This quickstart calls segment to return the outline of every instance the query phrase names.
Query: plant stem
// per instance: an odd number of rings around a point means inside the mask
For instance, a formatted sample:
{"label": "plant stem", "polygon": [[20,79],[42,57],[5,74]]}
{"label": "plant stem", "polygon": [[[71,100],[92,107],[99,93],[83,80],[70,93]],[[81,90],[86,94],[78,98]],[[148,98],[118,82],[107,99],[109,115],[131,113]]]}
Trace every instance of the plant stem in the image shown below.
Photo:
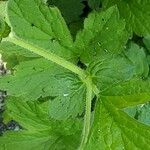
{"label": "plant stem", "polygon": [[60,57],[53,53],[49,51],[47,51],[44,49],[33,44],[29,43],[26,41],[15,36],[12,37],[7,40],[17,45],[29,50],[30,51],[45,58],[46,59],[51,61],[69,70],[74,73],[79,75],[79,77],[83,79],[87,77],[86,76],[85,71],[80,68],[74,64],[68,61],[61,57]]}
{"label": "plant stem", "polygon": [[84,125],[82,133],[82,137],[80,147],[79,145],[79,150],[84,150],[85,147],[88,140],[89,133],[91,125],[91,109],[92,93],[93,89],[92,88],[92,82],[90,78],[91,77],[88,77],[85,82],[86,84],[87,89],[86,94],[86,107],[84,119]]}
{"label": "plant stem", "polygon": [[94,90],[94,93],[97,93],[97,89],[93,87],[92,81],[90,77],[86,75],[85,71],[80,68],[74,64],[54,54],[49,51],[47,51],[44,49],[33,44],[29,43],[26,41],[22,39],[15,36],[12,37],[7,40],[17,45],[29,50],[30,51],[45,58],[46,59],[51,61],[65,68],[78,75],[86,85],[87,90],[86,93],[86,107],[84,119],[84,127],[83,127],[81,143],[79,147],[79,150],[84,150],[85,147],[88,140],[89,133],[91,124],[91,108],[92,94]]}

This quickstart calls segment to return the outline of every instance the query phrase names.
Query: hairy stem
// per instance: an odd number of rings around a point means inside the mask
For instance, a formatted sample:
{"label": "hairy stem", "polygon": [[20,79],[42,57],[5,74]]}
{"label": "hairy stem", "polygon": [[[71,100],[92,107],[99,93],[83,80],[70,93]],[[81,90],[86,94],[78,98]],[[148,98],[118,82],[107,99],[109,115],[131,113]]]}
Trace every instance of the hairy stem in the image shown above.
{"label": "hairy stem", "polygon": [[33,44],[29,43],[26,41],[17,37],[13,36],[13,37],[8,39],[8,41],[9,41],[19,46],[29,50],[30,51],[40,56],[44,57],[44,58],[53,62],[69,70],[74,73],[79,75],[79,77],[85,79],[83,78],[87,78],[86,77],[85,71],[80,68],[74,64],[68,61],[63,58],[58,56],[53,53],[49,52],[51,51],[46,51],[46,50]]}
{"label": "hairy stem", "polygon": [[83,150],[85,147],[88,140],[89,133],[91,125],[91,107],[92,95],[93,91],[96,95],[98,92],[97,87],[93,86],[91,78],[86,75],[85,71],[80,68],[74,64],[54,54],[49,51],[47,51],[44,49],[33,44],[29,43],[26,41],[15,36],[12,37],[7,40],[19,46],[29,50],[30,51],[40,56],[44,57],[44,58],[53,62],[65,68],[78,75],[86,85],[87,90],[86,93],[86,107],[84,119],[84,127],[83,127],[81,143],[79,147],[79,150]]}
{"label": "hairy stem", "polygon": [[91,109],[92,93],[93,89],[92,88],[92,82],[90,78],[91,77],[88,77],[85,82],[86,84],[87,89],[86,94],[86,107],[84,119],[84,125],[82,133],[82,137],[80,147],[79,145],[79,150],[84,150],[85,147],[88,139],[90,129],[91,125]]}

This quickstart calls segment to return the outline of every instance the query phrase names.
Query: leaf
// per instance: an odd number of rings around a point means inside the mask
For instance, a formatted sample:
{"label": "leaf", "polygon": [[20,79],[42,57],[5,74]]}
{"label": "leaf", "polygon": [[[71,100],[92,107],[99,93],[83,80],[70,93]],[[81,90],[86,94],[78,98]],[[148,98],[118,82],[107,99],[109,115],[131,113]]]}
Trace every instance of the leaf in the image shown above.
{"label": "leaf", "polygon": [[121,16],[123,18],[126,20],[126,25],[127,29],[132,36],[132,34],[133,32],[140,36],[144,36],[145,35],[150,34],[150,16],[149,12],[150,8],[150,1],[148,0],[137,0],[139,1],[131,0],[102,0],[103,5],[103,9],[109,8],[110,6],[117,5],[118,8]]}
{"label": "leaf", "polygon": [[37,101],[33,102],[34,101],[27,101],[20,97],[21,98],[12,97],[8,97],[6,100],[6,108],[5,114],[8,114],[9,118],[17,121],[17,123],[18,121],[21,127],[22,125],[22,128],[31,132],[39,132],[45,130],[51,130],[51,124],[52,124],[48,115],[48,102],[45,102],[41,103]]}
{"label": "leaf", "polygon": [[[137,108],[138,110],[138,105],[136,106],[130,106],[123,109],[123,111],[129,115],[131,117],[137,120],[138,113]],[[142,105],[144,105],[143,103]]]}
{"label": "leaf", "polygon": [[1,19],[5,19],[6,13],[6,8],[7,2],[5,1],[0,1],[0,8],[1,12],[0,10],[0,16],[3,18]]}
{"label": "leaf", "polygon": [[4,38],[8,36],[10,32],[10,28],[6,22],[0,18],[0,38]]}
{"label": "leaf", "polygon": [[8,3],[8,15],[9,23],[12,29],[12,39],[15,35],[16,36],[29,43],[38,47],[43,48],[46,50],[56,54],[72,61],[75,56],[74,56],[71,48],[73,43],[72,38],[68,29],[58,9],[54,7],[55,8],[50,8],[45,5],[41,0],[21,0],[23,1],[17,0],[10,0]]}
{"label": "leaf", "polygon": [[142,79],[133,79],[129,81],[124,82],[112,87],[111,89],[108,89],[106,93],[104,91],[103,95],[110,99],[115,106],[119,108],[124,108],[130,106],[134,106],[140,104],[142,104],[146,102],[150,101],[150,80],[148,77],[148,79],[143,81]]}
{"label": "leaf", "polygon": [[145,124],[150,125],[150,104],[148,103],[142,106],[139,106],[138,109],[138,114],[139,112],[138,117],[138,121],[139,121]]}
{"label": "leaf", "polygon": [[88,63],[93,60],[94,60],[102,55],[107,52],[114,54],[115,53],[120,53],[124,46],[127,40],[127,35],[125,29],[125,23],[124,21],[120,19],[119,15],[118,10],[116,7],[112,7],[107,10],[102,12],[97,12],[95,11],[90,14],[89,15],[87,19],[85,19],[84,24],[84,29],[78,33],[76,38],[75,45],[77,48],[75,49],[78,49],[81,59],[84,63]]}
{"label": "leaf", "polygon": [[123,54],[116,55],[112,55],[108,53],[107,53],[104,55],[103,55],[96,60],[92,62],[89,66],[88,71],[91,75],[93,79],[93,82],[97,85],[101,92],[102,92],[110,88],[110,89],[117,85],[126,81],[128,81],[134,77],[137,78],[143,78],[143,79],[148,77],[149,69],[148,63],[146,59],[146,55],[143,48],[139,48],[139,46],[133,43],[130,43],[127,48],[123,51]]}
{"label": "leaf", "polygon": [[39,56],[29,51],[28,50],[18,46],[10,42],[4,41],[2,43],[1,41],[0,48],[0,53],[4,56],[2,57],[6,58],[6,62],[7,61],[9,61],[9,59],[7,59],[7,57],[10,57],[14,55],[17,56],[21,56],[34,58],[39,57]]}
{"label": "leaf", "polygon": [[53,143],[56,143],[54,142],[58,140],[54,137],[52,138],[46,133],[48,132],[38,133],[31,133],[25,132],[21,132],[19,133],[11,133],[7,134],[3,137],[0,137],[0,142],[1,140],[0,147],[1,145],[1,150],[6,150],[4,149],[11,150],[13,148],[15,148],[17,150],[26,150],[26,149],[30,150],[34,149],[41,150],[46,149],[44,150],[49,150],[49,149]]}
{"label": "leaf", "polygon": [[147,103],[132,107],[128,107],[124,109],[126,113],[130,115],[130,116],[134,118],[138,121],[144,124],[149,125],[150,125],[150,103],[149,102]]}
{"label": "leaf", "polygon": [[3,35],[3,34],[5,31],[5,23],[0,17],[0,41],[2,39]]}
{"label": "leaf", "polygon": [[83,19],[75,22],[70,23],[68,26],[70,31],[73,38],[74,39],[75,39],[77,32],[82,29],[83,25]]}
{"label": "leaf", "polygon": [[88,0],[88,4],[92,10],[93,9],[98,10],[99,9],[101,4],[101,0]]}
{"label": "leaf", "polygon": [[6,22],[5,23],[6,19],[5,20],[6,16],[6,6],[7,2],[1,1],[0,2],[0,11],[1,9],[0,14],[0,40],[5,37],[7,37],[10,32],[10,28]]}
{"label": "leaf", "polygon": [[80,135],[76,134],[74,137],[70,136],[62,137],[57,137],[57,135],[49,135],[49,133],[47,132],[43,132],[39,133],[39,132],[32,133],[23,131],[24,132],[15,133],[11,133],[11,131],[8,135],[8,132],[5,136],[1,137],[0,138],[1,144],[0,142],[1,150],[12,150],[12,148],[16,150],[34,150],[32,149],[41,150],[55,150],[57,149],[62,150],[67,149],[72,150],[76,150],[79,141],[78,140],[78,136]]}
{"label": "leaf", "polygon": [[85,92],[85,85],[80,80],[78,76],[73,74],[67,70],[64,69],[52,63],[51,63],[43,58],[39,58],[41,59],[37,59],[25,62],[21,62],[20,65],[16,66],[12,75],[5,76],[0,78],[0,89],[7,90],[7,94],[13,96],[17,96],[15,97],[21,96],[26,99],[31,100],[35,100],[41,97],[45,97],[49,96],[52,99],[49,106],[50,116],[56,119],[60,119],[67,118],[71,116],[74,117],[82,114],[84,106]]}
{"label": "leaf", "polygon": [[149,51],[150,53],[150,36],[145,36],[147,37],[144,37],[143,41],[146,46],[146,47]]}
{"label": "leaf", "polygon": [[0,39],[1,41],[3,37],[4,38],[8,36],[10,32],[10,28],[6,22],[4,20],[1,15],[0,13]]}
{"label": "leaf", "polygon": [[111,104],[111,100],[107,99],[103,99],[103,100],[97,102],[97,104],[95,112],[96,112],[93,126],[92,127],[88,142],[85,149],[87,150],[96,149],[103,149],[101,150],[110,149],[126,149],[130,150],[135,149],[150,149],[150,127],[143,124],[139,123],[130,117],[125,113],[123,111],[116,108]]}
{"label": "leaf", "polygon": [[150,55],[148,55],[147,58],[147,60],[150,66]]}
{"label": "leaf", "polygon": [[[137,123],[122,112],[119,109],[135,105],[146,102],[150,100],[150,81],[148,77],[149,69],[148,63],[143,49],[141,49],[135,44],[131,43],[128,48],[124,51],[124,55],[110,56],[109,55],[103,56],[96,63],[96,61],[89,66],[90,70],[90,74],[92,74],[93,82],[96,84],[100,91],[100,97],[102,101],[95,110],[95,122],[92,128],[88,143],[86,149],[109,149],[107,148],[116,149],[139,149],[145,147],[148,149],[150,141],[146,139],[148,139],[148,135],[142,134],[149,132],[149,128],[146,127]],[[140,141],[142,143],[139,146]]]}
{"label": "leaf", "polygon": [[[129,43],[126,49],[125,45],[127,41],[128,35],[125,29],[125,20],[120,19],[119,12],[116,5],[105,11],[93,11],[85,21],[83,30],[79,32],[74,43],[66,24],[57,8],[53,7],[49,7],[40,0],[9,0],[7,14],[12,31],[8,40],[16,44],[15,52],[7,51],[12,57],[14,52],[17,57],[20,55],[29,58],[18,62],[18,65],[12,68],[12,74],[0,78],[0,89],[8,91],[8,96],[12,96],[19,97],[8,100],[6,115],[22,124],[23,129],[19,135],[17,132],[9,133],[0,139],[0,146],[5,149],[13,148],[13,147],[20,149],[18,144],[22,144],[26,149],[31,149],[73,150],[85,146],[85,149],[102,149],[115,149],[150,149],[150,131],[148,127],[135,121],[126,114],[120,109],[148,101],[150,97],[149,86],[149,64],[144,49],[133,43]],[[89,132],[93,121],[91,117],[91,105],[92,97],[100,96],[100,102],[98,101],[94,112],[95,116],[90,135]],[[41,58],[32,58],[28,52],[22,53],[23,48],[37,54]],[[83,127],[82,138],[80,139],[83,117],[84,113],[84,123]],[[79,67],[81,65],[89,67],[85,71]],[[78,65],[73,64],[79,60]],[[18,51],[19,46],[23,47]]]}
{"label": "leaf", "polygon": [[83,3],[85,1],[81,0],[77,0],[79,1],[73,0],[47,0],[47,4],[50,6],[54,6],[58,7],[58,8],[61,12],[62,16],[63,16],[67,24],[72,36],[73,36],[74,39],[76,35],[79,30],[82,29],[83,23],[83,18],[82,16],[84,12],[85,7]]}
{"label": "leaf", "polygon": [[2,55],[2,57],[3,61],[7,62],[7,69],[11,69],[15,66],[19,64],[20,62],[30,60],[37,58],[39,58],[39,56],[33,53],[32,53],[26,49],[25,49],[14,44],[7,41],[2,41],[0,45],[0,52]]}
{"label": "leaf", "polygon": [[[36,100],[41,97],[50,97],[51,101],[49,107],[49,115],[53,118],[61,120],[61,119],[72,118],[82,115],[84,109],[85,85],[81,82],[79,77],[60,67],[46,60],[45,59],[47,55],[51,56],[52,60],[56,60],[59,64],[64,63],[63,67],[69,66],[76,73],[76,71],[81,70],[73,64],[68,62],[57,55],[63,56],[67,59],[74,61],[73,57],[75,57],[74,53],[68,48],[72,45],[72,39],[66,25],[57,8],[49,8],[39,0],[26,1],[10,0],[8,3],[8,14],[11,27],[13,32],[11,34],[12,42],[18,39],[23,43],[23,46],[28,45],[24,48],[29,49],[34,47],[35,51],[39,50],[41,52],[40,55],[44,50],[45,55],[44,58],[31,60],[27,62],[21,62],[17,67],[13,68],[13,74],[0,79],[1,84],[0,89],[7,90],[8,95],[19,97],[17,96],[21,96],[26,99],[31,100]],[[17,52],[17,53],[25,56],[30,54],[25,51],[22,54],[23,49],[18,52],[19,47],[12,51],[12,53]],[[54,44],[55,38],[59,38],[59,43]],[[32,9],[28,11],[28,5],[31,1],[32,4],[30,6]],[[5,46],[5,51],[9,45],[8,41]],[[30,11],[37,12],[29,15]],[[49,42],[47,45],[42,40]],[[46,53],[47,47],[48,46],[50,48]],[[50,37],[54,40],[50,42]],[[17,43],[16,47],[20,45]],[[37,44],[37,38],[39,39]],[[54,48],[54,52],[51,48]],[[76,67],[77,69],[73,69]]]}
{"label": "leaf", "polygon": [[84,5],[82,3],[83,0],[77,0],[79,1],[73,0],[68,0],[70,1],[62,0],[49,0],[46,2],[50,5],[53,5],[57,7],[58,7],[62,14],[65,20],[68,24],[80,20],[80,17],[83,12]]}
{"label": "leaf", "polygon": [[90,64],[88,70],[91,75],[93,82],[97,87],[100,91],[100,94],[107,97],[112,100],[112,102],[116,107],[123,108],[128,106],[135,105],[146,102],[150,100],[150,80],[148,76],[149,70],[148,61],[147,63],[146,55],[143,48],[138,48],[140,47],[133,43],[130,43],[128,47],[124,52],[124,54],[120,55],[104,55],[96,61]]}
{"label": "leaf", "polygon": [[[22,100],[24,99],[19,98],[11,97],[7,99],[7,112],[8,110],[10,116],[21,124],[23,128],[23,130],[16,132],[11,132],[4,134],[4,136],[0,138],[0,145],[1,149],[5,149],[10,150],[14,148],[17,150],[23,149],[23,150],[27,149],[31,150],[36,148],[38,150],[47,150],[51,149],[54,150],[55,148],[62,149],[69,149],[74,150],[77,146],[79,141],[77,138],[80,134],[81,121],[77,119],[73,120],[60,121],[62,122],[51,120],[48,116],[48,107],[47,102],[42,103],[32,102],[30,101],[26,102]],[[72,139],[75,142],[71,142]],[[64,143],[63,147],[62,143]],[[68,144],[66,143],[69,142]]]}
{"label": "leaf", "polygon": [[67,135],[71,135],[75,133],[77,128],[79,130],[81,129],[79,128],[83,125],[82,124],[81,120],[77,118],[73,119],[69,119],[64,121],[58,121],[49,117],[49,105],[50,99],[44,100],[46,101],[29,101],[25,100],[21,97],[15,98],[17,97],[8,97],[6,101],[7,112],[12,119],[17,121],[23,128],[25,130],[27,130],[31,132],[35,132],[33,131],[40,132],[46,130],[54,131],[58,131],[61,134]]}

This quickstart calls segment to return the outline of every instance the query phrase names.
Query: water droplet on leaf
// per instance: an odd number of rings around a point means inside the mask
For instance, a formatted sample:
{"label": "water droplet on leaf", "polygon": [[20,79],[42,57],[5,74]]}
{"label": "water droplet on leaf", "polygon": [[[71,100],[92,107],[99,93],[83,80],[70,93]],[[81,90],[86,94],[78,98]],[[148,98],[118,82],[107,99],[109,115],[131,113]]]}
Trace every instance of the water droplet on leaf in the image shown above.
{"label": "water droplet on leaf", "polygon": [[108,52],[108,50],[106,49],[103,50],[106,52]]}
{"label": "water droplet on leaf", "polygon": [[101,46],[101,44],[102,43],[98,42],[98,46]]}
{"label": "water droplet on leaf", "polygon": [[64,93],[66,94],[63,94],[64,97],[66,97],[70,94]]}

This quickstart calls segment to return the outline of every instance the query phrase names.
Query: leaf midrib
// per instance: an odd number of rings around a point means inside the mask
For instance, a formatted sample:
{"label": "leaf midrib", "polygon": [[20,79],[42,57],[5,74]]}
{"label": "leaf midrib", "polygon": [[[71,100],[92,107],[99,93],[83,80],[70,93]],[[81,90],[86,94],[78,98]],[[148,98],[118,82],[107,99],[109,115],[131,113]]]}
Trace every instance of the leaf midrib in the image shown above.
{"label": "leaf midrib", "polygon": [[9,42],[14,43],[14,44],[22,47],[40,56],[44,57],[44,58],[53,62],[64,68],[65,68],[78,75],[79,75],[80,78],[84,80],[87,76],[84,70],[80,68],[74,64],[55,54],[49,51],[47,51],[44,49],[38,46],[33,44],[32,42],[32,44],[27,41],[26,41],[23,39],[16,37],[18,36],[12,35],[11,36],[8,40]]}
{"label": "leaf midrib", "polygon": [[91,120],[91,104],[93,93],[93,91],[96,95],[100,92],[97,89],[96,85],[93,84],[90,75],[87,74],[86,71],[80,68],[74,64],[55,54],[42,48],[37,46],[32,43],[30,43],[27,41],[18,37],[13,33],[12,33],[8,39],[8,41],[28,50],[43,57],[48,60],[49,60],[62,67],[65,68],[78,75],[82,82],[85,83],[86,87],[86,107],[84,119],[84,125],[82,135],[81,143],[79,147],[80,150],[84,150],[85,146],[87,142],[90,130],[91,124],[90,126]]}

